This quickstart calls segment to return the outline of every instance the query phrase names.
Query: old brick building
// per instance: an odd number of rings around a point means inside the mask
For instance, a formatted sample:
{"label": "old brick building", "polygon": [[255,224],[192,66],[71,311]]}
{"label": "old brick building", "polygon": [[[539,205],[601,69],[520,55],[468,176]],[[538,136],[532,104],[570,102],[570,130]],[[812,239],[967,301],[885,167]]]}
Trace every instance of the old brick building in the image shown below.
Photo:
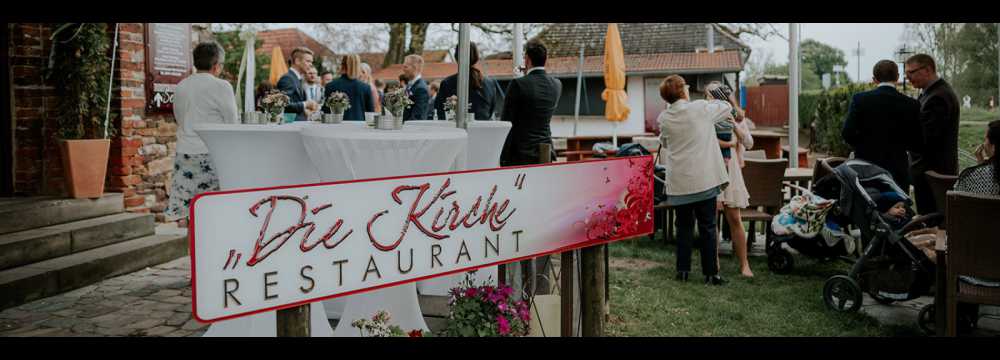
{"label": "old brick building", "polygon": [[[126,211],[137,213],[152,213],[162,222],[171,175],[176,136],[176,122],[170,112],[147,114],[146,81],[146,25],[142,23],[121,23],[119,27],[118,46],[114,67],[111,100],[112,123],[118,134],[112,140],[105,191],[123,193]],[[6,59],[9,77],[5,102],[10,101],[11,114],[0,121],[5,130],[12,129],[11,134],[3,133],[3,153],[14,155],[5,159],[0,172],[5,180],[0,196],[23,195],[63,195],[63,173],[59,149],[56,140],[56,94],[51,82],[45,78],[44,73],[51,47],[52,24],[40,23],[12,23],[8,25]],[[208,24],[192,24],[191,39],[193,44],[211,37]],[[114,26],[109,24],[108,31],[109,40],[114,38]]]}

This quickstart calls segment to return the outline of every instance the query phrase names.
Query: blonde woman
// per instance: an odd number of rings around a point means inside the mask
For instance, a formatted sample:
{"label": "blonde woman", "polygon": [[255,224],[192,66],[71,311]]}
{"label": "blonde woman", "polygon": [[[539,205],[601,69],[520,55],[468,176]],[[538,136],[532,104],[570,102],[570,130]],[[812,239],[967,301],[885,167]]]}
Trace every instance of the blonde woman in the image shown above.
{"label": "blonde woman", "polygon": [[371,67],[366,63],[361,63],[361,80],[370,86],[374,103],[375,108],[374,112],[381,113],[381,97],[379,93],[378,88],[375,84],[375,80],[373,76]]}
{"label": "blonde woman", "polygon": [[[725,102],[731,105],[733,110],[728,118],[723,120],[728,128],[732,135],[730,140],[723,140],[720,136],[719,143],[730,179],[730,184],[718,197],[718,207],[722,209],[725,218],[729,226],[734,252],[739,262],[741,275],[745,277],[753,277],[753,273],[749,266],[746,234],[741,217],[741,209],[749,207],[749,194],[742,176],[743,158],[743,152],[747,149],[753,147],[753,139],[743,118],[742,110],[738,106],[730,89],[718,82],[711,82],[706,87],[707,98]],[[718,135],[720,126],[717,122],[716,127]]]}
{"label": "blonde woman", "polygon": [[[375,101],[372,95],[372,87],[365,82],[361,80],[362,74],[362,68],[359,56],[355,54],[351,54],[343,56],[340,68],[340,77],[331,81],[326,85],[324,93],[324,99],[328,97],[335,92],[340,92],[344,93],[348,96],[350,103],[350,107],[344,113],[344,120],[357,121],[364,121],[364,112],[375,112]],[[329,111],[325,105],[323,111]]]}

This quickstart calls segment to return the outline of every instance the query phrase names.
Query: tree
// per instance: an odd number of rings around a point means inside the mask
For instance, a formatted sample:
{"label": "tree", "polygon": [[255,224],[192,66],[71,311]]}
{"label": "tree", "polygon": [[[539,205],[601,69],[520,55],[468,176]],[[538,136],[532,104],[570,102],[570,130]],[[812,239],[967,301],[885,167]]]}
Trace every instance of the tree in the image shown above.
{"label": "tree", "polygon": [[828,45],[812,39],[807,39],[800,44],[801,54],[801,64],[803,68],[803,77],[805,77],[806,72],[804,71],[807,67],[818,78],[826,73],[833,74],[833,70],[835,65],[846,66],[847,62],[843,51]]}
{"label": "tree", "polygon": [[[236,84],[241,62],[245,49],[245,42],[239,36],[239,32],[235,31],[213,33],[215,40],[220,44],[225,51],[226,56],[225,58],[223,72],[220,77],[230,82],[236,88],[243,84]],[[259,53],[255,55],[255,83],[258,84],[269,81],[269,68],[264,67],[265,64],[270,64],[270,54],[261,54]],[[259,49],[264,41],[257,39],[255,43],[255,49]]]}
{"label": "tree", "polygon": [[918,23],[920,24],[905,24],[903,34],[900,39],[907,48],[930,55],[934,58],[939,75],[949,81],[960,97],[967,95],[973,98],[973,104],[983,104],[992,96],[997,93],[998,49],[998,37],[996,24],[972,23]]}
{"label": "tree", "polygon": [[773,23],[716,23],[734,35],[742,39],[750,37],[758,38],[762,40],[766,40],[772,37],[778,37],[787,40],[787,38],[783,32],[779,31],[777,25]]}
{"label": "tree", "polygon": [[[801,69],[801,91],[818,90],[822,89],[822,85],[820,76],[816,74],[810,67],[802,65]],[[768,64],[764,71],[765,75],[776,75],[789,76],[789,68],[787,63],[778,65],[774,64]]]}

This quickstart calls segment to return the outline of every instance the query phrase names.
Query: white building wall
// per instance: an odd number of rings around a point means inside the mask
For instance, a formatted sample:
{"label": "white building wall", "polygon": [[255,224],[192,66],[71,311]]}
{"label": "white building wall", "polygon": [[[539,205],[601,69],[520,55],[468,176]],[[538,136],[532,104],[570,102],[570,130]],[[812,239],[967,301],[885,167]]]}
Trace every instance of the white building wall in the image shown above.
{"label": "white building wall", "polygon": [[[639,76],[628,76],[626,88],[628,95],[628,103],[630,110],[628,119],[618,125],[618,134],[632,135],[644,133],[644,88],[643,78]],[[612,136],[612,123],[608,121],[602,116],[581,116],[579,122],[576,136]],[[553,116],[550,124],[553,137],[568,137],[573,136],[574,118],[571,114],[567,116]],[[568,96],[575,97],[575,88],[571,89],[564,89],[562,96]]]}

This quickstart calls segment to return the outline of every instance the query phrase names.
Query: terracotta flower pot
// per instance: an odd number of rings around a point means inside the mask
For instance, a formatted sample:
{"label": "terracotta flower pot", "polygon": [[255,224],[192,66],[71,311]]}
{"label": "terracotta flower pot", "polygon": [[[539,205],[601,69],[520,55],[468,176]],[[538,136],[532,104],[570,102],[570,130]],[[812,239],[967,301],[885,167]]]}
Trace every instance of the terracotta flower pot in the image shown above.
{"label": "terracotta flower pot", "polygon": [[106,139],[93,139],[89,140],[59,140],[65,176],[67,192],[71,198],[97,198],[103,195],[105,180],[108,164],[110,140]]}

